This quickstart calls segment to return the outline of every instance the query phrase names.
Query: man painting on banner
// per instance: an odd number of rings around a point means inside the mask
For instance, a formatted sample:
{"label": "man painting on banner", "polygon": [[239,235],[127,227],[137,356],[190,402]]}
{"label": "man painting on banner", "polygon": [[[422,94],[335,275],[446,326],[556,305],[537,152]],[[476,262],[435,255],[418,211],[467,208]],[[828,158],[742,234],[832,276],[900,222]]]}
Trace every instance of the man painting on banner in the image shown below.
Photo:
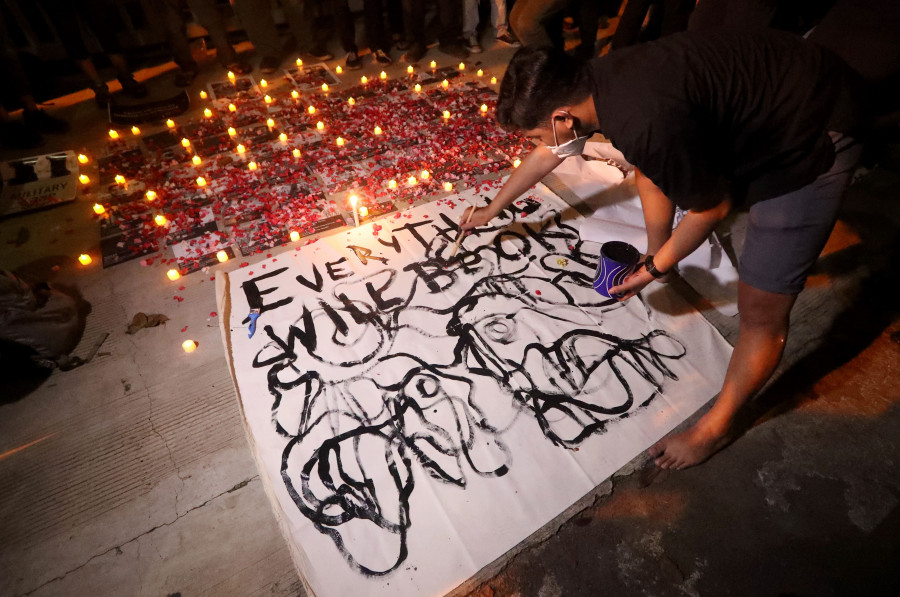
{"label": "man painting on banner", "polygon": [[[750,221],[739,267],[740,334],[719,396],[712,409],[687,431],[663,439],[649,450],[661,468],[682,468],[702,462],[729,443],[736,414],[768,380],[780,360],[789,327],[789,313],[834,224],[840,201],[861,152],[856,138],[858,110],[852,74],[836,56],[793,35],[776,32],[718,35],[680,34],[581,63],[554,49],[522,49],[515,55],[502,82],[496,115],[501,126],[519,130],[539,144],[512,175],[490,205],[476,210],[464,230],[484,225],[569,156],[580,155],[589,136],[600,131],[636,168],[636,181],[646,223],[648,247],[644,265],[613,291],[628,300],[655,279],[663,277],[703,243],[719,222],[737,205],[749,206]],[[688,212],[673,231],[675,206]]]}

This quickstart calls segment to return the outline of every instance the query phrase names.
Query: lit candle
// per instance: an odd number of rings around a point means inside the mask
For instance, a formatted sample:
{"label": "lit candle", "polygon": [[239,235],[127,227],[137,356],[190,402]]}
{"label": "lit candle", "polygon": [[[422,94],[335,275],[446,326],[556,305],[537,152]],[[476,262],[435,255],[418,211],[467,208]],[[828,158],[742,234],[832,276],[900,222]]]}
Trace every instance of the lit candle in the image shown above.
{"label": "lit candle", "polygon": [[79,255],[78,260],[81,264],[82,265],[89,265],[92,261],[92,259],[90,255],[86,254],[83,254]]}
{"label": "lit candle", "polygon": [[451,115],[450,111],[446,110],[444,110],[442,115],[445,120],[450,118],[451,116]]}
{"label": "lit candle", "polygon": [[388,188],[391,189],[396,189],[397,187],[397,181],[393,179],[392,179],[388,181]]}
{"label": "lit candle", "polygon": [[106,211],[103,205],[96,203],[93,206],[93,210],[97,215],[102,214]]}
{"label": "lit candle", "polygon": [[192,157],[192,161],[193,165],[197,166],[201,165],[202,161],[200,157],[201,156],[195,155]]}
{"label": "lit candle", "polygon": [[109,137],[114,140],[119,138],[119,135],[117,131],[113,129],[109,129]]}
{"label": "lit candle", "polygon": [[274,119],[270,118],[266,120],[266,123],[268,128],[274,128],[276,123],[275,123]]}
{"label": "lit candle", "polygon": [[197,177],[196,182],[197,186],[202,188],[203,187],[207,186],[207,182],[204,177],[200,176],[202,177]]}
{"label": "lit candle", "polygon": [[465,66],[464,62],[460,62],[458,66],[459,70],[465,70]]}
{"label": "lit candle", "polygon": [[407,181],[408,186],[414,186],[417,184],[417,180],[415,176],[410,176]]}
{"label": "lit candle", "polygon": [[482,113],[486,113],[488,111],[488,107],[486,104],[482,104],[480,108],[480,110]]}
{"label": "lit candle", "polygon": [[362,76],[361,79],[361,83],[365,85],[366,83],[367,85],[368,80],[366,76]]}
{"label": "lit candle", "polygon": [[336,67],[336,73],[338,74],[342,74],[343,70],[341,66],[339,65],[337,66]]}
{"label": "lit candle", "polygon": [[318,121],[316,125],[317,130],[324,130],[325,126],[323,122],[322,121]]}
{"label": "lit candle", "polygon": [[241,144],[239,144],[236,148],[237,153],[241,155],[242,155],[246,152],[246,148]]}
{"label": "lit candle", "polygon": [[252,161],[248,163],[248,169],[251,171],[256,171],[258,168],[258,164],[254,161]]}
{"label": "lit candle", "polygon": [[228,79],[233,83],[235,80],[235,75],[232,71],[228,71],[227,76]]}
{"label": "lit candle", "polygon": [[483,76],[483,71],[482,69],[478,69],[476,73],[477,76],[479,77]]}
{"label": "lit candle", "polygon": [[300,95],[298,91],[296,89],[291,91],[291,97],[294,99],[298,99]]}
{"label": "lit candle", "polygon": [[513,166],[514,168],[518,168],[520,166],[521,162],[522,161],[518,158],[515,158],[513,162]]}
{"label": "lit candle", "polygon": [[430,67],[433,69],[435,69],[437,65],[436,61],[434,60],[433,59],[430,63]]}
{"label": "lit candle", "polygon": [[264,102],[267,104],[271,104],[273,100],[268,94],[264,96]]}
{"label": "lit candle", "polygon": [[173,128],[177,125],[176,124],[173,119],[167,119],[166,122],[166,126],[169,128]]}
{"label": "lit candle", "polygon": [[171,269],[167,271],[167,277],[171,280],[173,281],[178,279],[182,276],[181,275],[179,271],[175,269]]}
{"label": "lit candle", "polygon": [[116,174],[118,175],[115,175],[114,179],[117,184],[123,185],[127,182],[124,176],[120,174]]}
{"label": "lit candle", "polygon": [[324,92],[328,92],[329,90],[327,83],[323,83],[321,87],[322,91]]}
{"label": "lit candle", "polygon": [[381,71],[380,75],[380,79],[384,80],[387,79],[387,74],[385,71]]}
{"label": "lit candle", "polygon": [[228,110],[231,112],[236,112],[237,110],[237,108],[235,104],[234,103],[230,103],[228,106]]}
{"label": "lit candle", "polygon": [[300,149],[296,148],[292,151],[294,159],[295,158],[299,158],[301,157],[301,153]]}
{"label": "lit candle", "polygon": [[298,67],[300,67],[304,64],[303,63],[302,59],[298,58],[297,58],[295,62]]}
{"label": "lit candle", "polygon": [[421,85],[417,83],[414,87],[415,92],[418,93],[421,91]]}
{"label": "lit candle", "polygon": [[279,140],[283,143],[287,141],[287,137],[288,138],[286,133],[282,132],[279,136]]}
{"label": "lit candle", "polygon": [[354,98],[352,97],[351,96],[348,100],[348,104],[352,106],[355,105],[356,102]]}
{"label": "lit candle", "polygon": [[157,198],[157,194],[155,191],[151,190],[147,190],[145,194],[146,199],[151,202],[155,200]]}
{"label": "lit candle", "polygon": [[131,127],[131,131],[133,135],[140,135],[141,131],[139,127],[135,125]]}
{"label": "lit candle", "polygon": [[411,65],[410,64],[407,68],[407,73],[412,74],[414,73],[414,67]]}
{"label": "lit candle", "polygon": [[357,206],[358,198],[356,195],[351,195],[350,197],[355,225],[357,228],[359,225],[359,218],[356,207]]}
{"label": "lit candle", "polygon": [[202,90],[199,93],[199,95],[200,99],[204,100],[207,99],[208,95],[206,91]]}
{"label": "lit candle", "polygon": [[183,351],[187,353],[191,353],[197,349],[197,343],[192,340],[185,340],[182,344]]}
{"label": "lit candle", "polygon": [[155,222],[157,226],[164,226],[167,224],[167,220],[165,216],[161,214],[155,216],[154,221]]}
{"label": "lit candle", "polygon": [[222,263],[227,262],[229,258],[228,254],[225,250],[221,250],[216,253],[217,260]]}
{"label": "lit candle", "polygon": [[382,131],[381,127],[376,125],[373,131],[375,135],[381,135],[383,131]]}
{"label": "lit candle", "polygon": [[85,174],[81,174],[79,177],[79,182],[84,185],[86,185],[90,183],[90,177]]}
{"label": "lit candle", "polygon": [[446,90],[449,86],[449,81],[446,79],[444,79],[441,84],[443,88],[444,87]]}
{"label": "lit candle", "polygon": [[426,180],[430,178],[430,173],[426,170],[422,170],[420,174],[420,178],[423,178],[421,179]]}
{"label": "lit candle", "polygon": [[358,212],[359,212],[359,216],[364,218],[368,216],[368,210],[366,206],[360,206]]}
{"label": "lit candle", "polygon": [[211,118],[213,114],[212,115],[212,111],[208,108],[205,108],[203,114],[205,118]]}
{"label": "lit candle", "polygon": [[268,87],[268,81],[267,83],[266,79],[261,79],[259,83],[260,83],[260,87],[264,88],[264,89]]}
{"label": "lit candle", "polygon": [[291,230],[290,233],[290,239],[292,242],[296,242],[300,240],[300,236],[299,232],[295,230]]}
{"label": "lit candle", "polygon": [[181,145],[186,148],[190,147],[191,144],[189,139],[185,138],[184,137],[181,141]]}
{"label": "lit candle", "polygon": [[314,106],[310,105],[307,110],[310,115],[314,114],[316,113],[316,109]]}
{"label": "lit candle", "polygon": [[445,191],[450,192],[454,189],[452,183],[448,182],[443,182],[443,187]]}
{"label": "lit candle", "polygon": [[77,159],[80,164],[84,164],[88,163],[89,159],[86,155],[82,154],[77,155]]}
{"label": "lit candle", "polygon": [[236,136],[236,129],[233,127],[229,127],[227,131],[229,136]]}
{"label": "lit candle", "polygon": [[497,79],[496,77],[492,77],[490,81],[491,84],[495,84],[497,83]]}
{"label": "lit candle", "polygon": [[342,146],[345,144],[345,140],[341,137],[338,137],[336,140],[336,145],[338,146]]}

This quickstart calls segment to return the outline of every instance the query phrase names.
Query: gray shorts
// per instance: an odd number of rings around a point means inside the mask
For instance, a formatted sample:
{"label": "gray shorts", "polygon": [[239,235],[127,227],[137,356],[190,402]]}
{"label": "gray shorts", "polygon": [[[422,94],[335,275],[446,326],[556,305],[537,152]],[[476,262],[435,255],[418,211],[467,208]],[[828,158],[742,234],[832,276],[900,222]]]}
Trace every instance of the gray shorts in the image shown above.
{"label": "gray shorts", "polygon": [[830,135],[835,146],[835,160],[830,170],[824,173],[811,183],[793,192],[758,202],[750,207],[747,234],[739,265],[740,280],[754,288],[780,294],[797,294],[803,289],[808,274],[825,245],[834,226],[842,197],[861,154],[862,146],[852,138],[833,132]]}

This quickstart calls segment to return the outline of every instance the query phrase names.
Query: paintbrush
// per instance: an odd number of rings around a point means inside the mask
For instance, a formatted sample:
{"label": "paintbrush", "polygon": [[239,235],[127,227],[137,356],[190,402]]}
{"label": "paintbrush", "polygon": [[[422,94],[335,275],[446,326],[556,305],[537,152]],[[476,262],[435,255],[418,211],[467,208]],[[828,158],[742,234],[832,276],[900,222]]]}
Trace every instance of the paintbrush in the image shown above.
{"label": "paintbrush", "polygon": [[[457,254],[460,244],[465,232],[464,230],[460,230],[460,231],[454,245],[453,249],[450,254],[450,257],[453,257]],[[465,223],[468,224],[476,210],[475,204],[471,204],[471,209]]]}

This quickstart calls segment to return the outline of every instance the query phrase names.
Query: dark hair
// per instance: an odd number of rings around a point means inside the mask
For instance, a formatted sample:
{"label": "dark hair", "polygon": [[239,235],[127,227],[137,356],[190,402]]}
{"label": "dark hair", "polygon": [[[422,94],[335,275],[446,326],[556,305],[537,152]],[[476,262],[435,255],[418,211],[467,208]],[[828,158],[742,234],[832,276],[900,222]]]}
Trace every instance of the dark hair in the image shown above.
{"label": "dark hair", "polygon": [[550,115],[556,108],[583,100],[591,92],[584,63],[555,48],[533,48],[525,47],[516,52],[510,63],[501,84],[496,113],[498,123],[506,129],[532,129],[549,122]]}

